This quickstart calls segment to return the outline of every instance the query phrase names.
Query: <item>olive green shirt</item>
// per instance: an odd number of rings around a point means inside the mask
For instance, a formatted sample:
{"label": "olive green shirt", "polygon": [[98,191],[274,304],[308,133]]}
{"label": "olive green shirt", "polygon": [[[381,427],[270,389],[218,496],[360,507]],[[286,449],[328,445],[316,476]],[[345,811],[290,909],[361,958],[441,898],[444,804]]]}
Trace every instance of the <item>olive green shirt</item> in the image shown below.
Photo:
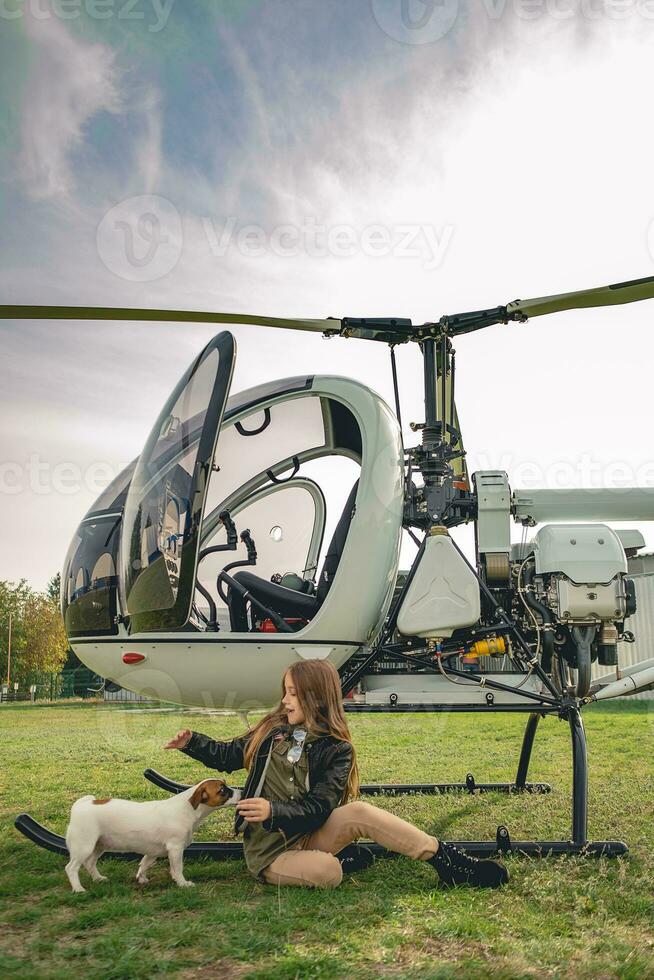
{"label": "olive green shirt", "polygon": [[[306,794],[308,787],[308,771],[307,746],[321,736],[309,732],[304,742],[302,752],[298,762],[294,764],[288,761],[286,757],[289,750],[295,743],[292,736],[292,730],[304,727],[298,724],[281,738],[276,739],[273,744],[260,796],[270,801],[290,802],[301,799]],[[244,854],[248,870],[259,879],[262,871],[280,854],[295,844],[305,835],[299,834],[286,837],[282,831],[269,831],[264,829],[261,823],[246,824],[243,836]]]}

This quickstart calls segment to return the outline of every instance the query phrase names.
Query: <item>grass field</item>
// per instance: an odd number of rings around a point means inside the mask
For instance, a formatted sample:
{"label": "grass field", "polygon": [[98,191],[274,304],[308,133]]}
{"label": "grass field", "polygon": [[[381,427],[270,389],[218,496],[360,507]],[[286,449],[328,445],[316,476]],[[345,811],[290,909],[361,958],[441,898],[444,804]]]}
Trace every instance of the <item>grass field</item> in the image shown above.
{"label": "grass field", "polygon": [[[180,727],[191,727],[225,739],[242,731],[237,717],[178,711],[164,712],[101,706],[1,706],[0,972],[4,977],[125,978],[167,975],[184,978],[507,977],[654,977],[654,772],[654,707],[645,702],[594,707],[585,711],[590,763],[589,833],[592,839],[625,839],[632,848],[628,859],[508,859],[512,882],[502,891],[442,890],[431,867],[405,858],[378,860],[371,869],[346,879],[337,891],[278,889],[256,883],[241,861],[186,863],[186,874],[197,883],[196,889],[178,889],[170,882],[164,862],[157,864],[145,889],[134,885],[135,864],[104,859],[101,868],[111,881],[93,885],[82,871],[87,894],[72,895],[64,871],[64,859],[35,847],[13,829],[13,817],[23,810],[63,834],[71,802],[85,793],[146,799],[162,795],[140,775],[148,764],[184,781],[198,781],[209,772],[181,754],[162,751],[161,743]],[[470,769],[479,782],[513,778],[525,717],[507,716],[350,716],[364,781],[460,781]],[[506,822],[514,839],[569,837],[570,758],[568,724],[550,718],[541,723],[529,777],[553,783],[552,795],[405,797],[375,801],[445,839],[493,839],[497,825]],[[226,811],[211,818],[198,833],[202,839],[232,840],[231,817]]]}

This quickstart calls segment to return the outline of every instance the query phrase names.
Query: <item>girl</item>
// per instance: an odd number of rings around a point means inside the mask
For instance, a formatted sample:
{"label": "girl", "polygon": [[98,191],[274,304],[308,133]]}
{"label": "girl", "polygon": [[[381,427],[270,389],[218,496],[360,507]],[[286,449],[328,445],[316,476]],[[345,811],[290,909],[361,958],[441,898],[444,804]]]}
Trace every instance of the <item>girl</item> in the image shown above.
{"label": "girl", "polygon": [[245,768],[248,776],[241,801],[237,805],[235,832],[244,831],[244,854],[249,871],[263,883],[335,887],[341,882],[344,868],[371,863],[362,859],[366,849],[347,847],[361,837],[369,837],[388,849],[430,863],[444,883],[496,887],[508,881],[508,871],[498,862],[477,860],[448,843],[436,839],[389,812],[357,799],[359,778],[355,752],[343,708],[339,675],[333,665],[324,659],[294,662],[284,673],[280,703],[244,735],[224,743],[187,729],[179,732],[164,748],[178,749],[207,766],[226,773]]}

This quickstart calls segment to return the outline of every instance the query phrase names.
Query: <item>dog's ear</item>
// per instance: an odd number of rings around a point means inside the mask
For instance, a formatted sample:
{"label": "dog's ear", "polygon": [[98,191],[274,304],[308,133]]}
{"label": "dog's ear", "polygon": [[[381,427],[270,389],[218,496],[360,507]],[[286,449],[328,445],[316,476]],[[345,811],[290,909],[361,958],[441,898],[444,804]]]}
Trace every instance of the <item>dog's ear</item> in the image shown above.
{"label": "dog's ear", "polygon": [[229,797],[230,792],[222,780],[212,779],[208,779],[196,787],[190,799],[190,801],[194,809],[203,804],[215,807],[223,805]]}
{"label": "dog's ear", "polygon": [[194,792],[190,798],[190,802],[193,808],[197,809],[200,804],[207,804],[209,797],[206,786],[206,783],[200,783],[195,788]]}

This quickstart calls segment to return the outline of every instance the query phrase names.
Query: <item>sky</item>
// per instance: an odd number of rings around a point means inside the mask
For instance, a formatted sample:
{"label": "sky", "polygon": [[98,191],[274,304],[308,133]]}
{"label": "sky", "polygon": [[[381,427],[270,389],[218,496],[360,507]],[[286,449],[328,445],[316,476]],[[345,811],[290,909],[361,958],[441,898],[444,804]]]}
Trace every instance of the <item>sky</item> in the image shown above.
{"label": "sky", "polygon": [[[654,275],[654,142],[652,131],[654,0],[258,0],[0,0],[0,303],[157,307],[299,316],[406,316],[416,322],[531,297]],[[208,325],[4,321],[0,325],[0,489],[4,519],[0,579],[21,579],[40,589],[60,569],[74,529],[105,484],[139,452],[165,399],[185,368],[216,330]],[[654,302],[604,310],[572,312],[489,330],[456,340],[458,403],[470,469],[506,469],[513,488],[654,485],[654,458],[649,431]],[[352,376],[392,400],[388,353],[385,346],[246,326],[233,328],[239,352],[232,392],[278,377],[319,372]],[[398,350],[404,422],[423,419],[420,352],[411,345]],[[654,549],[650,525],[640,526]]]}

